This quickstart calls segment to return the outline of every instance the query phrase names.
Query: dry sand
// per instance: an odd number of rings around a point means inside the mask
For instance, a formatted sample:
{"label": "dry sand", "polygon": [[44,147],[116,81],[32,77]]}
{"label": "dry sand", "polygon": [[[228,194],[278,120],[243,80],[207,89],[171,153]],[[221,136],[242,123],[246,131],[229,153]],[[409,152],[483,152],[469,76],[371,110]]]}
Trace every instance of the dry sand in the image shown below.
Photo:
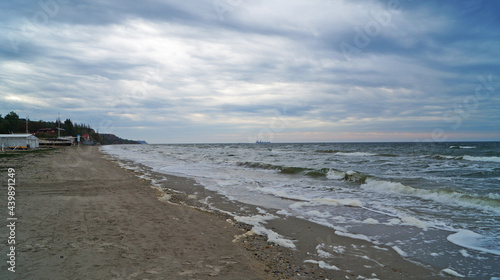
{"label": "dry sand", "polygon": [[[367,278],[392,279],[431,279],[442,278],[431,268],[425,268],[405,260],[392,250],[374,250],[368,242],[333,235],[328,229],[300,220],[287,223],[274,222],[269,225],[289,233],[289,237],[312,241],[297,244],[297,251],[266,243],[264,237],[249,235],[233,243],[235,236],[244,234],[250,227],[226,221],[227,215],[210,213],[175,203],[176,199],[165,200],[157,199],[165,194],[153,189],[150,182],[140,179],[132,171],[126,171],[104,157],[96,147],[70,147],[9,158],[0,157],[0,167],[2,186],[7,186],[7,167],[16,169],[16,273],[7,271],[7,250],[2,250],[0,279],[348,279],[355,279],[360,275]],[[338,271],[318,268],[318,264],[303,263],[318,242],[318,238],[324,238],[326,244],[357,248],[361,257],[367,255],[369,259],[338,256],[334,265],[342,269]],[[189,179],[173,177],[169,182],[178,186],[194,184]],[[2,220],[6,224],[6,193],[1,193]],[[2,225],[0,232],[3,244],[7,247],[8,228]]]}

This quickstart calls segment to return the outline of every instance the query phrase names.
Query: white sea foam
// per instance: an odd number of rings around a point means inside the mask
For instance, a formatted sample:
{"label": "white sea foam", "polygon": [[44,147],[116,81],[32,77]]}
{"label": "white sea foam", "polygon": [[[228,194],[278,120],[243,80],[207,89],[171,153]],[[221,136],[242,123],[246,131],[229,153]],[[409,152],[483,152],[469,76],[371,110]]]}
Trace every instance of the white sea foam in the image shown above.
{"label": "white sea foam", "polygon": [[283,209],[278,211],[275,213],[286,216],[290,216],[293,214],[288,211]]}
{"label": "white sea foam", "polygon": [[401,224],[401,220],[397,218],[393,218],[389,220],[387,224],[390,225],[394,225]]}
{"label": "white sea foam", "polygon": [[464,158],[461,156],[455,156],[443,155],[439,155],[435,157],[438,157],[436,158],[445,159],[452,159],[459,160]]}
{"label": "white sea foam", "polygon": [[307,211],[305,214],[312,216],[314,216],[322,218],[327,218],[331,216],[331,214],[327,212],[322,212],[315,210],[310,210],[312,211]]}
{"label": "white sea foam", "polygon": [[322,205],[335,206],[344,206],[361,207],[363,203],[359,200],[355,199],[344,199],[322,198],[316,198],[309,201],[297,202],[289,206],[290,208],[295,209],[303,207],[314,206]]}
{"label": "white sea foam", "polygon": [[237,221],[251,225],[259,225],[263,223],[265,223],[269,220],[278,218],[277,216],[270,214],[265,214],[267,215],[263,215],[243,216],[235,216],[235,218]]}
{"label": "white sea foam", "polygon": [[480,251],[496,255],[500,255],[500,237],[486,237],[474,232],[467,230],[461,230],[457,232],[448,236],[447,240],[459,246],[466,248]]}
{"label": "white sea foam", "polygon": [[257,207],[256,210],[257,210],[259,214],[267,214],[269,213],[265,210],[259,207]]}
{"label": "white sea foam", "polygon": [[365,235],[361,234],[354,234],[341,231],[336,230],[335,233],[337,235],[351,238],[356,239],[362,240],[370,242],[374,242],[375,241],[371,239]]}
{"label": "white sea foam", "polygon": [[457,277],[463,278],[466,276],[461,274],[460,274],[457,272],[451,269],[447,268],[448,269],[443,269],[442,272],[443,272],[450,275]]}
{"label": "white sea foam", "polygon": [[[367,278],[361,275],[358,275],[356,279],[363,280],[381,280],[378,278]],[[372,277],[376,277],[376,273],[374,276],[372,273]]]}
{"label": "white sea foam", "polygon": [[365,156],[373,156],[377,155],[373,153],[359,152],[337,152],[334,154],[344,156],[354,156],[358,157]]}
{"label": "white sea foam", "polygon": [[332,254],[323,250],[319,244],[316,248],[318,256],[322,258],[332,258],[333,256]]}
{"label": "white sea foam", "polygon": [[265,224],[269,220],[274,219],[279,217],[271,214],[264,214],[266,215],[242,216],[236,216],[234,217],[236,221],[248,224],[253,226],[252,230],[259,235],[267,236],[268,241],[279,245],[285,247],[295,249],[296,247],[293,241],[285,238],[281,235],[269,229],[265,228],[262,224]]}
{"label": "white sea foam", "polygon": [[422,221],[414,217],[408,216],[404,216],[406,217],[402,217],[401,220],[403,224],[413,226],[424,229],[425,231],[430,225],[426,222]]}
{"label": "white sea foam", "polygon": [[372,218],[368,218],[363,221],[361,222],[368,224],[377,224],[380,222]]}
{"label": "white sea foam", "polygon": [[474,161],[491,162],[500,162],[500,157],[493,156],[491,157],[485,157],[471,156],[465,155],[467,156],[463,156],[464,161],[465,160]]}
{"label": "white sea foam", "polygon": [[330,169],[327,173],[326,177],[329,179],[334,180],[340,180],[344,178],[346,173],[341,171]]}
{"label": "white sea foam", "polygon": [[308,199],[304,196],[300,195],[296,195],[288,193],[285,191],[280,189],[280,187],[274,186],[272,187],[257,187],[256,189],[263,193],[272,195],[277,197],[302,201],[306,201]]}
{"label": "white sea foam", "polygon": [[356,199],[342,199],[322,198],[316,198],[318,199],[313,199],[311,202],[324,205],[339,206],[337,205],[345,206],[360,207],[363,205],[361,201]]}
{"label": "white sea foam", "polygon": [[342,216],[335,216],[331,218],[335,220],[339,223],[344,223],[348,220],[344,217]]}
{"label": "white sea foam", "polygon": [[377,246],[371,246],[374,248],[379,250],[388,251],[388,249],[386,248],[381,247]]}
{"label": "white sea foam", "polygon": [[345,246],[338,245],[336,246],[331,246],[332,250],[337,253],[339,254],[343,254],[345,252],[346,248]]}
{"label": "white sea foam", "polygon": [[[488,193],[488,198],[493,199],[495,199],[500,200],[500,194],[492,193]],[[500,181],[500,178],[498,178],[499,179]]]}
{"label": "white sea foam", "polygon": [[327,269],[332,270],[339,271],[341,270],[337,267],[333,265],[327,264],[327,263],[323,261],[309,260],[305,260],[304,263],[309,263],[318,264],[319,267],[323,269]]}
{"label": "white sea foam", "polygon": [[412,187],[396,182],[385,181],[368,178],[364,184],[360,187],[366,190],[382,193],[400,194],[419,197],[425,199],[447,204],[452,205],[458,204],[462,206],[500,213],[500,208],[492,206],[491,204],[480,197],[469,196],[456,192],[441,190],[434,190],[420,189]]}
{"label": "white sea foam", "polygon": [[406,257],[409,255],[397,246],[392,246],[393,249],[400,255],[404,257]]}
{"label": "white sea foam", "polygon": [[463,255],[461,256],[467,257],[471,257],[471,255],[466,251],[468,250],[463,249],[458,251]]}
{"label": "white sea foam", "polygon": [[285,238],[281,235],[275,232],[260,225],[256,225],[258,226],[254,226],[252,230],[257,234],[260,235],[267,236],[269,242],[274,243],[281,246],[293,249],[296,249],[296,246],[293,241]]}
{"label": "white sea foam", "polygon": [[448,148],[453,149],[474,149],[477,147],[475,146],[451,146]]}

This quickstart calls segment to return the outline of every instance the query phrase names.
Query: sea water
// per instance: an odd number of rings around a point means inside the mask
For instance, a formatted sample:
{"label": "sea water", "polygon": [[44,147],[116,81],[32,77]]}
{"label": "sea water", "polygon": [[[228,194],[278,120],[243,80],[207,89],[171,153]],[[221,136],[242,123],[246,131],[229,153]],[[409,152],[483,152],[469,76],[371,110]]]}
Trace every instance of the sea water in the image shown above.
{"label": "sea water", "polygon": [[470,279],[488,279],[500,276],[500,142],[495,142],[461,143],[315,143],[293,144],[189,144],[167,145],[119,145],[102,147],[103,151],[116,158],[149,167],[154,172],[193,178],[208,190],[215,191],[227,199],[255,205],[265,209],[275,209],[279,216],[269,214],[264,209],[260,215],[241,212],[231,213],[238,220],[254,225],[254,229],[259,231],[280,245],[293,248],[295,244],[286,238],[286,233],[277,234],[265,228],[264,220],[292,216],[330,227],[338,235],[367,240],[375,244],[390,246],[404,257],[425,264],[432,264]]}

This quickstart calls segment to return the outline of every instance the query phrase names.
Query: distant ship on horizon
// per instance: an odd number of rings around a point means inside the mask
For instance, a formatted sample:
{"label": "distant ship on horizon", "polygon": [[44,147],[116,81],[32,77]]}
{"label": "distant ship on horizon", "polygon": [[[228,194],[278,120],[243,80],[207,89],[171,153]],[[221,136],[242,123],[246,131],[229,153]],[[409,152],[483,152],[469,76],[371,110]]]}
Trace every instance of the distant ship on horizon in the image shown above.
{"label": "distant ship on horizon", "polygon": [[256,144],[269,144],[272,142],[268,141],[256,141]]}

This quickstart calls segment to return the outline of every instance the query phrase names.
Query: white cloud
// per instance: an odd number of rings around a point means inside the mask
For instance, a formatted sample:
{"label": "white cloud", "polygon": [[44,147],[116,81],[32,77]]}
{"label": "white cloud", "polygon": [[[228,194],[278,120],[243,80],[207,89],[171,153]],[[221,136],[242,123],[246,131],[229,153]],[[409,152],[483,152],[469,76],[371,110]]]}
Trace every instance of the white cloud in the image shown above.
{"label": "white cloud", "polygon": [[[188,142],[196,131],[207,141],[226,135],[246,135],[266,128],[277,119],[287,119],[286,131],[280,131],[283,142],[287,135],[296,141],[303,135],[303,141],[325,137],[322,141],[335,140],[331,130],[347,139],[348,134],[360,137],[391,135],[396,132],[420,134],[449,124],[443,120],[443,112],[472,94],[479,83],[476,76],[492,74],[498,67],[494,60],[498,51],[499,39],[486,32],[467,32],[467,18],[457,19],[455,14],[436,12],[425,4],[399,1],[396,9],[388,7],[389,1],[292,1],[276,0],[272,1],[234,1],[221,20],[211,1],[203,1],[196,5],[177,1],[146,2],[140,7],[135,3],[92,3],[66,6],[46,24],[38,27],[36,36],[22,40],[18,55],[0,48],[0,55],[6,58],[0,62],[0,109],[6,113],[12,109],[42,117],[61,110],[70,118],[96,125],[106,122],[127,138],[134,138],[134,128],[140,127],[147,137],[169,140],[156,134],[171,135],[162,130],[148,129],[153,127],[176,128],[176,142],[185,135]],[[338,45],[344,42],[354,45],[359,32],[368,33],[370,41],[348,60]],[[485,126],[483,115],[489,114],[497,99],[491,97],[470,121],[481,120],[482,127],[499,128],[495,122]],[[8,23],[11,30],[18,30],[22,21],[10,18]],[[457,25],[464,26],[464,39],[456,36]],[[378,23],[381,30],[371,29]],[[96,13],[84,13],[90,9]]]}

